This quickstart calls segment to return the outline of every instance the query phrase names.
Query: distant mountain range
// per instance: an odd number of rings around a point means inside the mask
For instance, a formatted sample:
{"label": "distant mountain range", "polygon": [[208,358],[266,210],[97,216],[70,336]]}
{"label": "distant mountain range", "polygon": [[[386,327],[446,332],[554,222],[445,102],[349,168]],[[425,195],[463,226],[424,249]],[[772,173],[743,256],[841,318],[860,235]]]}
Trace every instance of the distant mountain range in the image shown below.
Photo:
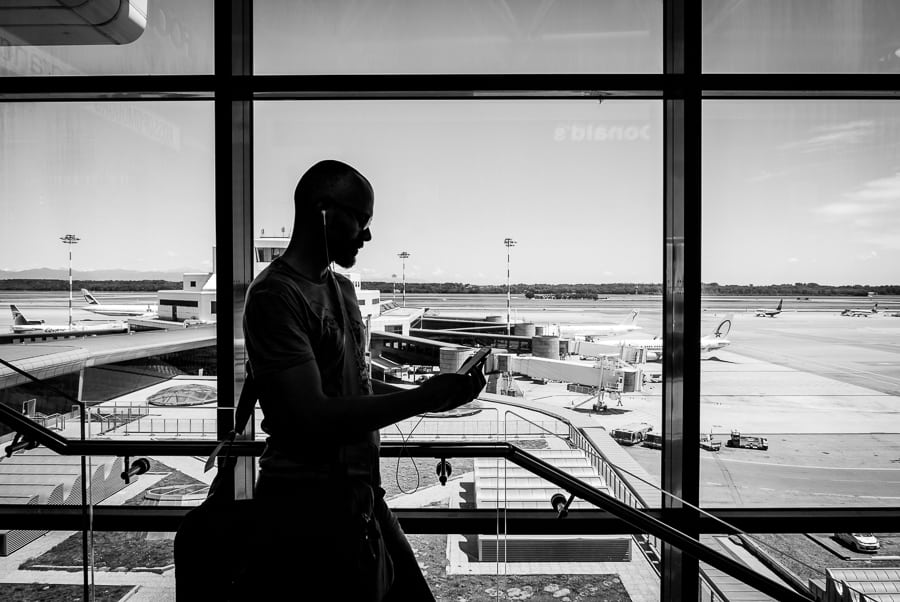
{"label": "distant mountain range", "polygon": [[[105,270],[73,270],[73,279],[98,281],[103,280],[152,280],[181,281],[185,272],[201,272],[205,270],[191,269],[164,271],[145,271],[113,269]],[[68,268],[36,268],[26,270],[14,271],[0,270],[0,280],[19,279],[49,279],[68,280]]]}

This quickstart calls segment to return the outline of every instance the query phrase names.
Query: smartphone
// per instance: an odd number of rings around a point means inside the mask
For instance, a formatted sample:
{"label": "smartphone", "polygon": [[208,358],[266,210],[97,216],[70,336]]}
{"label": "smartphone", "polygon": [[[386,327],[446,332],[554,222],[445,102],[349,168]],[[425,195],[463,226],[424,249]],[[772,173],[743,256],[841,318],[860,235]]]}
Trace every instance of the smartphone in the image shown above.
{"label": "smartphone", "polygon": [[484,362],[487,356],[491,353],[491,348],[487,347],[481,347],[471,357],[467,359],[457,371],[458,374],[465,374],[469,372],[474,368]]}

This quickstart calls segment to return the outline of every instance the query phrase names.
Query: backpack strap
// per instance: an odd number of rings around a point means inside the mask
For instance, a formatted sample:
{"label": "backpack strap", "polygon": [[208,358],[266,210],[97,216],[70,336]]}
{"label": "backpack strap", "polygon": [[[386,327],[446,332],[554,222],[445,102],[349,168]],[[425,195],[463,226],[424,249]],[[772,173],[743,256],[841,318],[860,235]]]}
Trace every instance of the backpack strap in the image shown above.
{"label": "backpack strap", "polygon": [[230,457],[230,447],[238,434],[243,432],[252,415],[258,397],[255,382],[248,361],[246,364],[246,378],[244,382],[234,416],[234,428],[226,434],[225,438],[219,443],[210,455],[207,460],[204,467],[204,472],[208,471],[215,465],[215,461],[225,446],[229,446],[225,457]]}

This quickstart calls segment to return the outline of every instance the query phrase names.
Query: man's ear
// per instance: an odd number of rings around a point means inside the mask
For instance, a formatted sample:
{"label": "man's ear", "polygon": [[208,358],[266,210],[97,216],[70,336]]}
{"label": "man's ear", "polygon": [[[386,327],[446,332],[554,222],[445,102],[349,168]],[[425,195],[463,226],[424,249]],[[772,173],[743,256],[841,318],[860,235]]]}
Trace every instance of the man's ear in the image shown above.
{"label": "man's ear", "polygon": [[318,201],[315,205],[315,211],[321,214],[323,225],[327,224],[327,208],[328,210],[327,204],[323,201]]}

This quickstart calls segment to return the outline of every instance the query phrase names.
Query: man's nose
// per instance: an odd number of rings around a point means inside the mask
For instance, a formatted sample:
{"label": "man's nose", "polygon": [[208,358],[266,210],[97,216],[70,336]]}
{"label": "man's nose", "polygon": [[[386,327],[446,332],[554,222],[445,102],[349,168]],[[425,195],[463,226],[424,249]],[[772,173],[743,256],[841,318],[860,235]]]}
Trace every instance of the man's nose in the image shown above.
{"label": "man's nose", "polygon": [[371,241],[372,237],[372,236],[370,228],[367,228],[362,231],[361,235],[361,239],[365,242]]}

